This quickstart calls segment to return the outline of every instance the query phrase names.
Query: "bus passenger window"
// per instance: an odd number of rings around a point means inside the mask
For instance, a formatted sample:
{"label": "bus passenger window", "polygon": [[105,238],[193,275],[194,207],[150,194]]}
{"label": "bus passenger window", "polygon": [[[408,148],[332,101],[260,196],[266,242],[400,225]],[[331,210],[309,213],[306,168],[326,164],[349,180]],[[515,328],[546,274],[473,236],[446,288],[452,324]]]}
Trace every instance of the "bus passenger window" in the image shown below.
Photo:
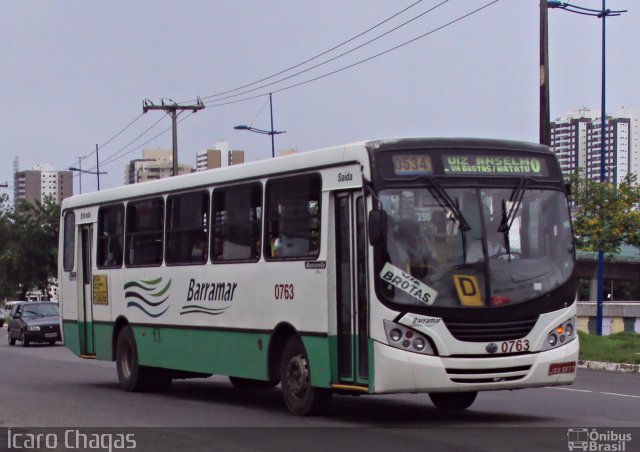
{"label": "bus passenger window", "polygon": [[213,201],[212,211],[213,215],[213,235],[211,247],[211,255],[214,262],[231,261],[253,261],[258,259],[261,251],[255,246],[261,237],[262,201],[262,186],[258,184],[247,185],[216,189],[212,197]]}
{"label": "bus passenger window", "polygon": [[96,263],[98,268],[118,268],[122,266],[123,259],[124,227],[124,208],[122,204],[99,208],[98,216],[97,261]]}
{"label": "bus passenger window", "polygon": [[63,267],[64,271],[68,272],[73,271],[74,266],[75,246],[75,213],[71,211],[64,214],[64,222]]}
{"label": "bus passenger window", "polygon": [[207,221],[209,208],[209,194],[205,191],[190,193],[169,196],[167,200],[167,214],[165,259],[167,264],[205,263],[207,259],[208,237]]}
{"label": "bus passenger window", "polygon": [[317,256],[319,249],[321,178],[317,175],[309,175],[302,177],[269,181],[267,188],[267,241],[269,245],[265,250],[268,258],[311,258]]}
{"label": "bus passenger window", "polygon": [[126,246],[125,261],[126,265],[131,267],[140,266],[157,266],[162,263],[163,255],[163,245],[164,201],[161,197],[149,200],[130,202],[127,206],[126,231]]}

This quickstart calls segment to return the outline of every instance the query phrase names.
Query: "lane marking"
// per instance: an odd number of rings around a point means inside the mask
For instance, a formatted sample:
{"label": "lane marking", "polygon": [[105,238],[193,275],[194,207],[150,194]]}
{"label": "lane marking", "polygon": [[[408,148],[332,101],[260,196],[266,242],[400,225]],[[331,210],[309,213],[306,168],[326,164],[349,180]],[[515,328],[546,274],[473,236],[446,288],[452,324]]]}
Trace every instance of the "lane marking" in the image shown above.
{"label": "lane marking", "polygon": [[569,391],[577,392],[592,393],[600,394],[605,395],[609,395],[622,397],[635,398],[640,398],[640,396],[638,395],[633,395],[616,393],[604,392],[600,392],[589,390],[576,389],[566,388],[551,387],[546,389],[551,389]]}

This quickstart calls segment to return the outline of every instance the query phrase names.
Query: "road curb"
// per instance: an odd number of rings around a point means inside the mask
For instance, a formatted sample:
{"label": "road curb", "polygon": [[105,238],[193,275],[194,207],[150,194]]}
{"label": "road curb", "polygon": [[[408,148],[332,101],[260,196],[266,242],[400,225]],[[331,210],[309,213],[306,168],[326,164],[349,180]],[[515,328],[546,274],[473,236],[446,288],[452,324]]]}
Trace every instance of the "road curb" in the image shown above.
{"label": "road curb", "polygon": [[615,363],[605,362],[590,361],[584,360],[578,360],[578,368],[582,368],[598,370],[603,370],[616,372],[633,373],[640,373],[640,364]]}

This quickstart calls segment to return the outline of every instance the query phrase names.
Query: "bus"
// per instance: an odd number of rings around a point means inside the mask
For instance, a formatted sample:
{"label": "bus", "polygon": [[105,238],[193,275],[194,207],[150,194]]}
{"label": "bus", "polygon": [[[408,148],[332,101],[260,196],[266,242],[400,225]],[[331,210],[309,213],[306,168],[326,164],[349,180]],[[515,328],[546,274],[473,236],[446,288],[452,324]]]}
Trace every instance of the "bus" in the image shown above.
{"label": "bus", "polygon": [[398,393],[427,393],[437,409],[462,410],[472,405],[479,392],[572,384],[578,356],[575,259],[568,193],[557,159],[546,146],[506,140],[451,138],[405,138],[366,141],[74,196],[62,202],[59,250],[60,312],[65,345],[81,358],[115,361],[119,384],[125,391],[164,391],[174,379],[222,375],[240,390],[280,387],[286,407],[296,416],[323,413],[334,394],[363,395]]}

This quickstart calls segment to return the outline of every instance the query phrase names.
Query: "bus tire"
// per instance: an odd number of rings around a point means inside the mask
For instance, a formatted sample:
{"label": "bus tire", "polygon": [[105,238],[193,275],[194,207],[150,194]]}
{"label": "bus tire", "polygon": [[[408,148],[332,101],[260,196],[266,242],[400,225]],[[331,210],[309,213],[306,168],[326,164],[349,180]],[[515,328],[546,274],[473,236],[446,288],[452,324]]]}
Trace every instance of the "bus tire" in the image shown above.
{"label": "bus tire", "polygon": [[268,381],[260,380],[250,379],[238,377],[234,377],[230,376],[229,379],[230,382],[234,388],[242,390],[248,390],[267,389],[275,387],[279,383],[278,381],[266,380]]}
{"label": "bus tire", "polygon": [[139,365],[137,348],[135,339],[132,331],[129,326],[125,326],[121,330],[118,336],[116,344],[116,365],[120,387],[129,392],[163,392],[170,386],[172,379],[170,373],[163,369],[144,366]]}
{"label": "bus tire", "polygon": [[330,403],[332,394],[330,390],[323,388],[313,387],[310,382],[310,368],[306,352],[302,341],[297,337],[291,337],[287,342],[283,351],[280,371],[282,392],[284,401],[287,407],[292,414],[302,416],[317,415],[325,411],[328,407]]}
{"label": "bus tire", "polygon": [[441,393],[429,393],[429,396],[433,404],[439,409],[445,411],[461,411],[470,407],[476,399],[478,393],[476,391],[472,392],[463,392]]}

